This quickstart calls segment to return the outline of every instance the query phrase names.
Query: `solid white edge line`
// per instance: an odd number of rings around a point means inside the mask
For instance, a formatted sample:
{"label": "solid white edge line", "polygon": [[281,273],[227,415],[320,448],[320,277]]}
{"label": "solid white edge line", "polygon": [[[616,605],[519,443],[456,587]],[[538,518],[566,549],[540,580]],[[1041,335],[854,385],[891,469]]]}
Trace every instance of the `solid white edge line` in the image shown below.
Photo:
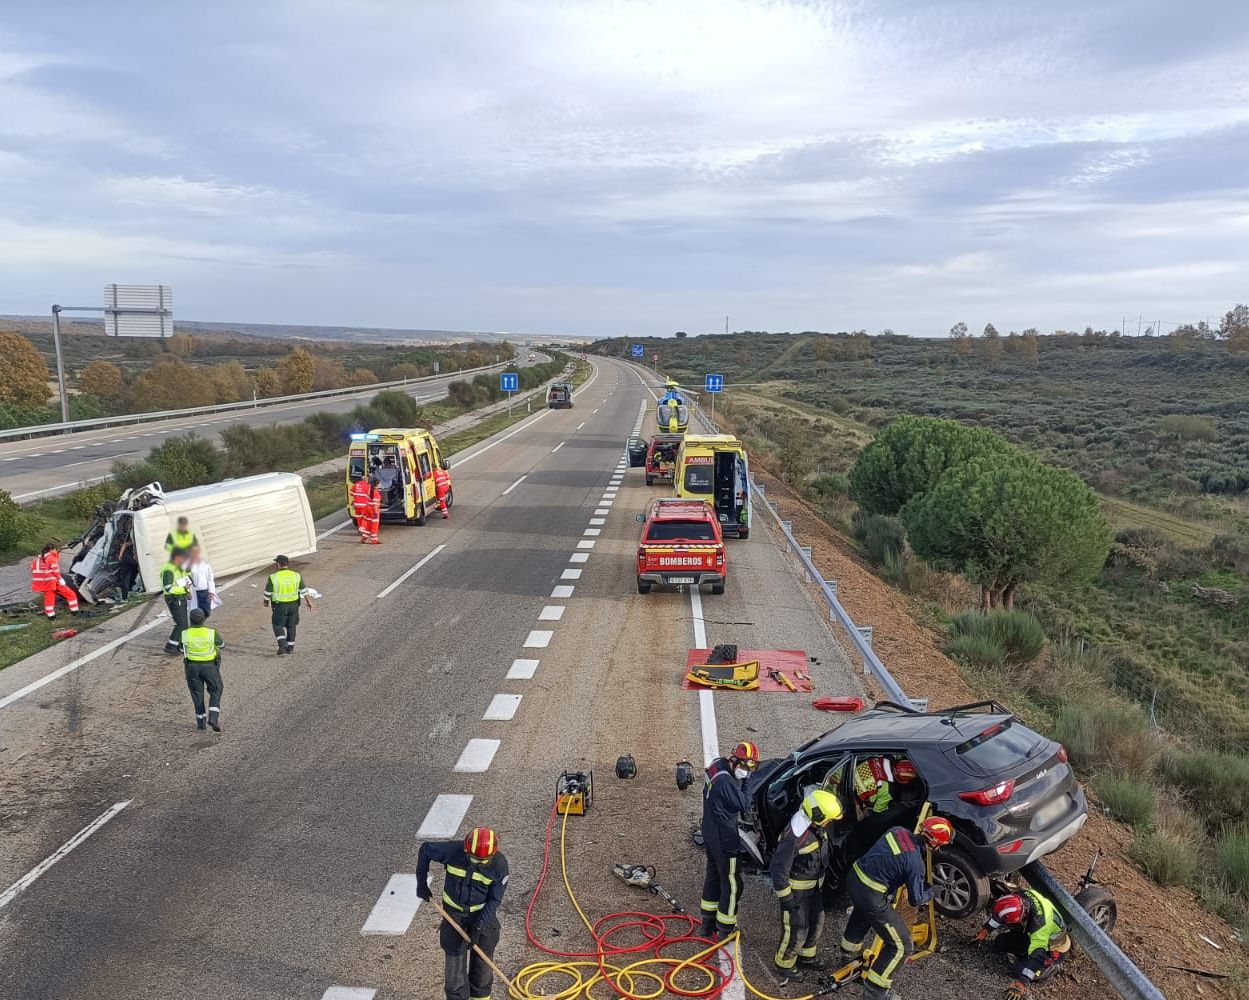
{"label": "solid white edge line", "polygon": [[469,740],[453,768],[453,772],[466,773],[482,773],[488,770],[501,744],[500,739],[474,738]]}
{"label": "solid white edge line", "polygon": [[382,599],[386,597],[446,547],[445,543],[437,546],[413,566],[377,595],[377,599]]}
{"label": "solid white edge line", "polygon": [[416,875],[412,873],[397,873],[392,875],[370,913],[360,932],[362,936],[380,935],[399,936],[406,934],[422,902],[416,893],[417,886]]}
{"label": "solid white edge line", "polygon": [[527,478],[527,474],[521,476],[514,482],[512,484],[502,491],[501,496],[509,494]]}
{"label": "solid white edge line", "polygon": [[58,849],[11,885],[0,897],[0,911],[8,905],[52,867],[123,810],[130,805],[133,800],[126,800],[115,804],[64,843]]}
{"label": "solid white edge line", "polygon": [[416,835],[419,839],[442,838],[450,838],[455,836],[473,801],[473,795],[443,793],[437,796],[431,805]]}

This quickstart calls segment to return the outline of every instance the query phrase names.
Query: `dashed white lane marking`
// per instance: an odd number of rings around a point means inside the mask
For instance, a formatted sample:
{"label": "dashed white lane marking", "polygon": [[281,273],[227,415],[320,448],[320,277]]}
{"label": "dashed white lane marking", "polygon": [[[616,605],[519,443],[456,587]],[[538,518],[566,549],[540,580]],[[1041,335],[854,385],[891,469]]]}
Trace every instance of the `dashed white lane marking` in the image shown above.
{"label": "dashed white lane marking", "polygon": [[552,454],[558,451],[563,447],[566,442],[562,441],[552,449]]}
{"label": "dashed white lane marking", "polygon": [[592,412],[592,414],[596,414],[598,412],[598,408],[595,408]]}
{"label": "dashed white lane marking", "polygon": [[53,853],[20,878],[0,895],[0,911],[10,903],[51,868],[128,806],[134,800],[127,800],[115,804],[64,843]]}
{"label": "dashed white lane marking", "polygon": [[[594,512],[595,518],[600,518],[604,520],[600,523],[605,523],[605,519],[610,509],[603,507],[605,508],[597,508]],[[590,524],[599,523],[592,519]]]}
{"label": "dashed white lane marking", "polygon": [[616,498],[616,494],[605,494],[598,502],[600,506],[610,507]]}
{"label": "dashed white lane marking", "polygon": [[560,621],[565,613],[566,607],[562,605],[548,605],[543,607],[542,611],[539,613],[538,620],[550,622]]}
{"label": "dashed white lane marking", "polygon": [[486,721],[507,721],[512,719],[518,710],[522,697],[518,694],[499,693],[493,697],[483,717]]}
{"label": "dashed white lane marking", "polygon": [[359,987],[352,987],[334,986],[327,989],[323,995],[322,1000],[374,1000],[376,993],[375,989]]}
{"label": "dashed white lane marking", "polygon": [[570,563],[588,563],[590,553],[587,552],[575,552],[570,557]]}
{"label": "dashed white lane marking", "polygon": [[536,659],[515,659],[510,667],[506,677],[511,680],[525,680],[532,679],[535,674],[540,661]]}
{"label": "dashed white lane marking", "polygon": [[591,537],[596,537],[601,535],[602,529],[597,527],[589,527],[583,530],[583,535]]}
{"label": "dashed white lane marking", "polygon": [[501,744],[501,740],[475,738],[470,739],[453,768],[455,772],[479,773],[488,770]]}
{"label": "dashed white lane marking", "polygon": [[606,517],[592,517],[589,521],[590,526],[600,526],[605,525],[606,521]]}
{"label": "dashed white lane marking", "polygon": [[418,562],[377,595],[377,599],[382,599],[386,597],[445,548],[445,544],[440,544],[428,553]]}
{"label": "dashed white lane marking", "polygon": [[455,794],[440,794],[435,799],[416,834],[418,839],[449,838],[456,834],[473,800],[473,795]]}
{"label": "dashed white lane marking", "polygon": [[417,883],[415,874],[398,873],[392,875],[361,930],[361,935],[385,935],[396,936],[406,934],[421,903],[416,893]]}
{"label": "dashed white lane marking", "polygon": [[572,597],[575,589],[573,585],[558,585],[553,588],[551,597],[557,599],[566,599]]}
{"label": "dashed white lane marking", "polygon": [[531,630],[523,644],[523,648],[544,648],[548,647],[553,637],[554,632],[550,630]]}
{"label": "dashed white lane marking", "polygon": [[502,491],[501,495],[508,495],[527,478],[527,474],[521,476],[514,482],[512,484]]}
{"label": "dashed white lane marking", "polygon": [[597,541],[584,539],[577,542],[577,549],[593,549]]}
{"label": "dashed white lane marking", "polygon": [[578,425],[577,426],[576,430],[580,430],[584,427],[586,422],[583,421],[583,422]]}
{"label": "dashed white lane marking", "polygon": [[83,450],[87,447],[84,445],[80,445],[76,446],[72,446],[67,450]]}
{"label": "dashed white lane marking", "polygon": [[579,580],[583,572],[581,569],[564,569],[561,574],[561,579],[568,580]]}

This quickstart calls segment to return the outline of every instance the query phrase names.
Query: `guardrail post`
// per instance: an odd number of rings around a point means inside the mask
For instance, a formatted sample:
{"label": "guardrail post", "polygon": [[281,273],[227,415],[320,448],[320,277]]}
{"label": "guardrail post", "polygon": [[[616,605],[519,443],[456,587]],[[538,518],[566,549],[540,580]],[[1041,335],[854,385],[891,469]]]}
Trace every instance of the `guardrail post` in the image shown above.
{"label": "guardrail post", "polygon": [[873,637],[873,626],[868,625],[866,626],[857,626],[857,630],[863,638],[865,642],[869,647],[872,645]]}
{"label": "guardrail post", "polygon": [[774,500],[768,499],[766,502],[774,514],[779,514],[779,502]]}
{"label": "guardrail post", "polygon": [[825,579],[823,582],[831,591],[834,597],[836,597],[838,593],[838,581],[835,579]]}
{"label": "guardrail post", "polygon": [[782,520],[782,526],[784,530],[787,534],[792,535],[792,521],[786,520]]}
{"label": "guardrail post", "polygon": [[[801,545],[797,547],[799,551],[807,561],[811,560],[813,555],[813,548],[809,545]],[[806,562],[804,562],[804,577],[814,580],[816,577],[810,573]]]}

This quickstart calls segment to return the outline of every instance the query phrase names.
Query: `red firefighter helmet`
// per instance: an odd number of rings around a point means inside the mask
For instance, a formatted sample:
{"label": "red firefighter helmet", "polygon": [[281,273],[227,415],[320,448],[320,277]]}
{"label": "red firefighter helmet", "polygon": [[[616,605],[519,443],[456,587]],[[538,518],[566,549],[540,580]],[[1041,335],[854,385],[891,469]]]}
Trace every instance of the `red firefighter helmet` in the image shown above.
{"label": "red firefighter helmet", "polygon": [[950,844],[954,839],[955,834],[951,823],[943,817],[935,816],[925,819],[920,825],[920,834],[931,848],[938,848]]}
{"label": "red firefighter helmet", "polygon": [[916,768],[910,760],[904,758],[893,762],[892,767],[894,779],[897,783],[905,784],[913,782],[919,777]]}
{"label": "red firefighter helmet", "polygon": [[760,760],[760,753],[756,744],[749,741],[742,741],[735,746],[730,756],[731,760],[741,764],[750,770],[755,770]]}
{"label": "red firefighter helmet", "polygon": [[1015,925],[1023,923],[1027,918],[1030,907],[1028,900],[1021,894],[1012,893],[999,898],[992,903],[990,909],[990,918],[1000,924],[1007,925]]}
{"label": "red firefighter helmet", "polygon": [[485,827],[478,827],[469,832],[464,841],[464,849],[471,858],[482,861],[488,860],[494,856],[498,849],[498,839],[496,834],[492,829]]}

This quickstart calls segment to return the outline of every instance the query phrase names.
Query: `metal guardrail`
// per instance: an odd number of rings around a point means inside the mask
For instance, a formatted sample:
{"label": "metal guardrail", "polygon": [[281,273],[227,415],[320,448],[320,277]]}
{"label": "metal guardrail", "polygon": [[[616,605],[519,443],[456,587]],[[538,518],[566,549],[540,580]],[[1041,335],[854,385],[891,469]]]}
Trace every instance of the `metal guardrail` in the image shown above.
{"label": "metal guardrail", "polygon": [[38,425],[0,431],[0,441],[18,438],[29,438],[60,433],[71,433],[108,427],[224,412],[238,411],[337,396],[361,394],[392,388],[423,384],[430,381],[469,376],[506,367],[514,363],[514,359],[507,362],[404,380],[399,380],[306,393],[167,411],[161,411]]}
{"label": "metal guardrail", "polygon": [[[1041,862],[1037,861],[1025,867],[1024,873],[1030,883],[1048,896],[1062,912],[1072,935],[1117,993],[1126,1000],[1167,1000],[1164,994],[1093,920],[1061,883]],[[790,524],[780,519],[779,510],[767,497],[765,487],[752,478],[751,487],[786,539],[787,547],[795,553],[806,574],[821,590],[830,607],[830,617],[839,624],[862,659],[865,673],[871,672],[890,700],[917,708],[870,646],[870,628],[858,627],[838,601],[835,582],[825,580],[813,561],[810,547],[799,544]],[[692,408],[711,432],[719,432],[719,428],[695,401]]]}

